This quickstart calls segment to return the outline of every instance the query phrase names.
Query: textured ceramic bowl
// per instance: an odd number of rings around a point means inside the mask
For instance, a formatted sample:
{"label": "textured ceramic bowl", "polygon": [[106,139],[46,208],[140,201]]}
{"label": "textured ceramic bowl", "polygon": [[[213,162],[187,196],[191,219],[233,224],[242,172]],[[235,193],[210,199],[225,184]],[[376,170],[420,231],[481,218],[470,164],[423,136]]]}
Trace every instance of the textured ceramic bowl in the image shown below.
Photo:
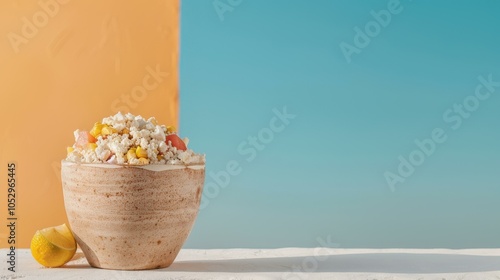
{"label": "textured ceramic bowl", "polygon": [[91,266],[109,269],[132,270],[151,269],[168,267],[175,259],[192,228],[198,212],[205,175],[205,165],[181,166],[165,165],[127,166],[104,164],[79,164],[62,161],[62,180],[65,208],[73,234]]}

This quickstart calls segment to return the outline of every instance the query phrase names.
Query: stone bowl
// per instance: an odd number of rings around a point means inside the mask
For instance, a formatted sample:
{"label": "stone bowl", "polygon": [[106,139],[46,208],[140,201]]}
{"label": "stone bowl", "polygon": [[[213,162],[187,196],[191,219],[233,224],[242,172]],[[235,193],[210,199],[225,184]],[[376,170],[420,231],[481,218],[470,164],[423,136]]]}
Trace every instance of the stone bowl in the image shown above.
{"label": "stone bowl", "polygon": [[101,268],[123,270],[142,270],[168,267],[175,259],[191,230],[198,213],[205,176],[205,164],[187,166],[181,165],[155,165],[133,166],[106,164],[79,164],[62,160],[61,173],[65,207],[71,229],[77,242],[91,266]]}

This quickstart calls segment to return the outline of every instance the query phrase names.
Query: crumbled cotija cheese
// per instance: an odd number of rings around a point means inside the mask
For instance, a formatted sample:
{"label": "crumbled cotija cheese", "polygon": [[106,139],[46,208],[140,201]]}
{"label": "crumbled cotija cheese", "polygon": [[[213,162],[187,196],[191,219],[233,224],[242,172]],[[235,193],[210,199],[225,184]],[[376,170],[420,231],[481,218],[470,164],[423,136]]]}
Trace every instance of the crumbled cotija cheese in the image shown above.
{"label": "crumbled cotija cheese", "polygon": [[205,163],[205,156],[198,154],[187,148],[188,138],[183,139],[178,138],[174,127],[168,127],[158,124],[155,118],[144,119],[140,116],[135,116],[129,113],[126,114],[118,113],[116,115],[105,118],[100,122],[96,123],[90,132],[77,130],[74,132],[75,140],[75,144],[68,148],[68,154],[66,160],[81,163],[105,163],[138,165],[151,164],[183,164],[185,165]]}

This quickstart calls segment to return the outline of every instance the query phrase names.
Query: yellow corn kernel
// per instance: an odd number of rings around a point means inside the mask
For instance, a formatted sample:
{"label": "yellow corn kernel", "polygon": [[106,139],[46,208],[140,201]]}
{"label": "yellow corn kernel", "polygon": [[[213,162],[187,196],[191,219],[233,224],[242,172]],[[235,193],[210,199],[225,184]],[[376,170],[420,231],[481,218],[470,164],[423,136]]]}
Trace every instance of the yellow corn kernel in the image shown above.
{"label": "yellow corn kernel", "polygon": [[121,131],[121,134],[129,134],[130,133],[129,129],[125,128]]}
{"label": "yellow corn kernel", "polygon": [[104,136],[114,134],[112,133],[117,133],[117,130],[112,127],[105,125],[104,125],[101,130],[101,134]]}
{"label": "yellow corn kernel", "polygon": [[145,158],[139,158],[139,164],[143,165],[148,164],[149,164],[149,159]]}
{"label": "yellow corn kernel", "polygon": [[96,122],[93,127],[90,131],[89,133],[96,138],[100,135],[101,135],[101,131],[104,125],[99,122]]}
{"label": "yellow corn kernel", "polygon": [[87,149],[90,149],[95,150],[97,148],[97,144],[95,143],[87,143]]}
{"label": "yellow corn kernel", "polygon": [[127,152],[126,156],[129,163],[132,159],[133,159],[137,158],[136,153],[136,148],[132,148]]}
{"label": "yellow corn kernel", "polygon": [[136,156],[139,158],[147,158],[148,156],[147,151],[141,147],[139,147],[141,146],[137,147],[136,152]]}
{"label": "yellow corn kernel", "polygon": [[69,154],[74,151],[74,148],[72,147],[67,147],[67,154]]}
{"label": "yellow corn kernel", "polygon": [[176,132],[176,127],[174,126],[167,126],[167,132],[170,133]]}
{"label": "yellow corn kernel", "polygon": [[163,159],[165,157],[162,155],[158,154],[157,157],[158,162],[159,161]]}

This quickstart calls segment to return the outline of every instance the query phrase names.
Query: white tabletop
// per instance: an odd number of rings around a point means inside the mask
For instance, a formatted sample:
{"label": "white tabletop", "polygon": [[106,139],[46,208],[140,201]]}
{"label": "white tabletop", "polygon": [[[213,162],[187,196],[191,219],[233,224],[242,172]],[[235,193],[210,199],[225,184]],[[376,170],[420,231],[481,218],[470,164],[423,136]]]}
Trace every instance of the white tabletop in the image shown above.
{"label": "white tabletop", "polygon": [[302,248],[285,248],[281,249],[229,249],[205,250],[183,249],[175,261],[169,268],[143,271],[119,271],[91,268],[80,251],[74,258],[62,268],[44,268],[33,259],[28,249],[18,250],[16,254],[16,273],[7,270],[6,255],[8,250],[0,249],[0,257],[2,265],[0,280],[13,279],[90,279],[94,280],[105,279],[260,279],[350,279],[376,280],[395,279],[425,279],[440,280],[459,279],[463,280],[474,279],[482,280],[493,279],[500,279],[500,249],[478,249],[458,250],[436,249],[425,250],[405,249],[352,249]]}

